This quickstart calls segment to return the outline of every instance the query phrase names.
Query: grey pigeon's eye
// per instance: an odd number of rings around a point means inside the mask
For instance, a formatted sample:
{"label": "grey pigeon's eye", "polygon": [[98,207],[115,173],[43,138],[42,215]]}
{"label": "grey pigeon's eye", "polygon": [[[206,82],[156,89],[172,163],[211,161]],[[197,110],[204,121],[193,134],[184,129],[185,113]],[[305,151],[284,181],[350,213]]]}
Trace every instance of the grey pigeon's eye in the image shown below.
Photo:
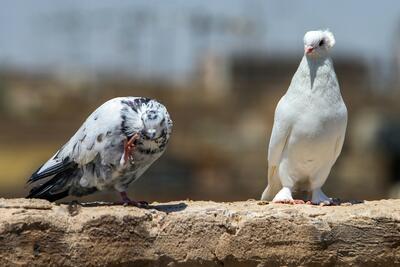
{"label": "grey pigeon's eye", "polygon": [[322,40],[319,42],[319,46],[323,46],[324,44],[324,40]]}
{"label": "grey pigeon's eye", "polygon": [[147,114],[147,118],[150,120],[153,120],[157,118],[159,116],[154,112],[150,112]]}

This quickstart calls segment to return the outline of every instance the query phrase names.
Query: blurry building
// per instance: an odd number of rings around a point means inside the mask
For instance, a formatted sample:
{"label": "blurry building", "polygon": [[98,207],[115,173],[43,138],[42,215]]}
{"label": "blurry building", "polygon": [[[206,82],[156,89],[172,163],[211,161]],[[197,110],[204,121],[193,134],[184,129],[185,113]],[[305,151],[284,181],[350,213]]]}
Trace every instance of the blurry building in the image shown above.
{"label": "blurry building", "polygon": [[[212,50],[217,57],[228,55],[233,51],[264,47],[266,38],[264,15],[259,9],[247,8],[246,1],[239,1],[228,9],[212,7],[206,3],[179,3],[171,4],[162,2],[155,4],[144,2],[118,2],[110,5],[102,1],[92,1],[84,6],[79,0],[61,4],[50,1],[43,1],[41,5],[29,1],[21,10],[10,4],[12,16],[8,17],[8,22],[13,28],[9,38],[0,38],[0,66],[12,66],[19,69],[38,70],[61,74],[68,73],[73,77],[84,71],[90,79],[90,73],[107,72],[144,80],[153,79],[172,81],[190,80],[203,58]],[[5,37],[8,33],[9,29],[0,27]],[[0,16],[7,18],[6,13],[0,11]]]}
{"label": "blurry building", "polygon": [[207,96],[214,98],[218,98],[224,96],[229,93],[231,93],[232,79],[232,75],[235,75],[230,72],[228,60],[226,57],[221,57],[211,52],[206,54],[205,54],[200,63],[198,69],[198,80],[199,86],[205,90]]}

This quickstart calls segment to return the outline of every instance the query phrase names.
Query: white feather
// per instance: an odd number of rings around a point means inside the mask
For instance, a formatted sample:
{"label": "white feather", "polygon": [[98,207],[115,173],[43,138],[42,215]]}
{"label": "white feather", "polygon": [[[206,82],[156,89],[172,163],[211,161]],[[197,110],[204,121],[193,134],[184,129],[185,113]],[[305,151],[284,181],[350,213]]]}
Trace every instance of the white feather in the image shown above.
{"label": "white feather", "polygon": [[[275,118],[268,151],[268,178],[269,184],[261,198],[266,200],[283,201],[292,200],[291,191],[301,184],[306,184],[307,188],[299,188],[303,190],[313,191],[312,201],[318,203],[328,199],[320,189],[327,178],[332,167],[340,153],[343,144],[347,122],[347,110],[342,98],[332,61],[327,53],[322,53],[315,56],[304,56],[294,76],[287,92],[278,103],[275,113]],[[310,31],[305,34],[304,39],[305,45],[314,45],[324,38],[329,42],[329,46],[333,46],[334,42],[333,34],[328,31]]]}
{"label": "white feather", "polygon": [[304,45],[316,47],[315,46],[322,40],[324,40],[327,48],[332,48],[335,44],[335,39],[333,33],[328,30],[318,30],[314,31],[308,31],[304,36]]}

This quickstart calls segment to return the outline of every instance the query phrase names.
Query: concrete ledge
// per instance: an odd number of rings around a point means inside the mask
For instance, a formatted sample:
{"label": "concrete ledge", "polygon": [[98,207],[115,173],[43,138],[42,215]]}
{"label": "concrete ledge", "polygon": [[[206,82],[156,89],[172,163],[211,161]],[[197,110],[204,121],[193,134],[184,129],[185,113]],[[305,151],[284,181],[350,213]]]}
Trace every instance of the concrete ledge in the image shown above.
{"label": "concrete ledge", "polygon": [[267,204],[255,201],[228,203],[202,202],[174,202],[163,204],[152,203],[156,209],[140,209],[132,207],[101,205],[56,205],[42,200],[9,199],[0,199],[0,266],[200,266],[334,266],[400,266],[400,200],[382,200],[347,206],[325,207],[302,205],[295,206],[276,204]]}

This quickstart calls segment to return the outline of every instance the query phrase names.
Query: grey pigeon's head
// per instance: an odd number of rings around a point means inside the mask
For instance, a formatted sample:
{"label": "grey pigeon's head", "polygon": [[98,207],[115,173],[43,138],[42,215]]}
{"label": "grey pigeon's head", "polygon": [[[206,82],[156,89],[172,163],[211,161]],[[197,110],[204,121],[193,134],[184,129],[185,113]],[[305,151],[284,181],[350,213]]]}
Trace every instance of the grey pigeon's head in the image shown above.
{"label": "grey pigeon's head", "polygon": [[153,109],[149,109],[144,112],[141,117],[144,126],[141,135],[146,139],[154,140],[164,135],[167,124],[166,115],[164,111],[162,110]]}
{"label": "grey pigeon's head", "polygon": [[328,30],[319,30],[315,31],[308,31],[304,36],[304,45],[305,55],[307,56],[316,57],[324,55],[326,55],[329,50],[329,49],[333,47],[335,43],[335,39],[332,33]]}

